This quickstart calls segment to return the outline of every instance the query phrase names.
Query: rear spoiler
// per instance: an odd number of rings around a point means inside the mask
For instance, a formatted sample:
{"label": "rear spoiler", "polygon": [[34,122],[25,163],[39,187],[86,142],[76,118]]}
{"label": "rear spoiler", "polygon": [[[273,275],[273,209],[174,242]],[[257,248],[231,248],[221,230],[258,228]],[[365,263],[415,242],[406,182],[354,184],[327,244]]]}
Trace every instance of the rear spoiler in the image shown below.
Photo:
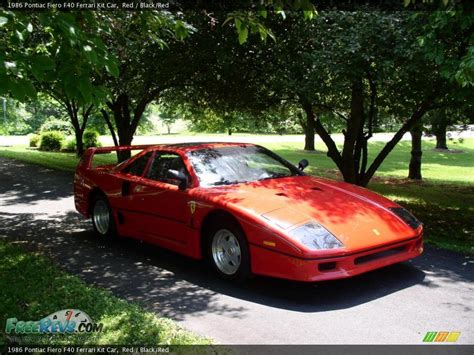
{"label": "rear spoiler", "polygon": [[82,167],[87,169],[91,169],[93,158],[96,154],[107,154],[113,152],[121,151],[144,150],[144,149],[156,146],[156,144],[151,144],[147,145],[137,145],[121,146],[99,147],[92,147],[87,149],[84,153],[79,163],[78,167]]}

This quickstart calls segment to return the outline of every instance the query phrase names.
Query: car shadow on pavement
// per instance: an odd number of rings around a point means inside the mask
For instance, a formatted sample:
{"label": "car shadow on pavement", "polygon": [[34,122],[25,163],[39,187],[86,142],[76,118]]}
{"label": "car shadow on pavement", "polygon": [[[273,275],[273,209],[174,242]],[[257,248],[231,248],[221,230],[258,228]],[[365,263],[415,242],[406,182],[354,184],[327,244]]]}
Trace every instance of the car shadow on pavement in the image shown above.
{"label": "car shadow on pavement", "polygon": [[449,265],[450,258],[442,259],[443,251],[429,250],[421,257],[411,262],[399,264],[347,279],[315,283],[301,283],[262,277],[255,277],[245,284],[237,285],[220,280],[205,264],[157,247],[131,239],[120,239],[108,242],[95,236],[89,223],[76,213],[71,211],[64,215],[42,217],[35,214],[0,213],[0,237],[22,245],[29,250],[39,251],[48,256],[63,269],[78,276],[85,281],[110,290],[117,296],[141,303],[145,308],[179,321],[189,314],[210,313],[223,314],[228,317],[243,318],[247,311],[245,304],[235,307],[224,304],[217,298],[222,295],[277,308],[300,312],[317,312],[354,307],[417,285],[428,287],[443,287],[425,279],[425,270],[438,273],[450,282],[472,281],[472,274],[465,267]]}

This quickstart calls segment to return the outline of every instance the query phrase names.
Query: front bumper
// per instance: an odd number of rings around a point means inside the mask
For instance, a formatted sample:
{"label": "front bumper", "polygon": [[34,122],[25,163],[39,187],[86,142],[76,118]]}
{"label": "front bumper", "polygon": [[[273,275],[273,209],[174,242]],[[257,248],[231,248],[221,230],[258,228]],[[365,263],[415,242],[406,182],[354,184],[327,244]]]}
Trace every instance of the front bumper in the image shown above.
{"label": "front bumper", "polygon": [[423,252],[423,246],[422,235],[409,240],[396,243],[359,252],[347,253],[345,255],[320,258],[303,258],[281,253],[277,251],[250,243],[252,273],[268,276],[307,282],[329,280],[345,278],[353,276],[390,265],[408,260],[418,256]]}

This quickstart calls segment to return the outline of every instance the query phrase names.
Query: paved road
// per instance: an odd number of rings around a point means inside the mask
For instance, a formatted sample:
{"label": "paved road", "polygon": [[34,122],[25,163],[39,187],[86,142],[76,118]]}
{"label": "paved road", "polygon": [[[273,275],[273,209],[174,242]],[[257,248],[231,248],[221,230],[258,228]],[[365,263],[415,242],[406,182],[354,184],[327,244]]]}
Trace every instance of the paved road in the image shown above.
{"label": "paved road", "polygon": [[246,286],[237,287],[218,280],[200,263],[136,241],[126,240],[109,244],[94,237],[89,222],[84,220],[73,210],[72,187],[72,174],[53,171],[0,158],[0,237],[15,241],[32,250],[39,250],[48,255],[62,268],[80,277],[87,282],[108,288],[118,296],[141,303],[148,309],[171,318],[196,333],[213,337],[218,343],[353,343],[420,343],[426,331],[461,331],[460,343],[474,343],[473,325],[474,289],[474,260],[460,254],[428,248],[423,256],[410,263],[404,263],[346,280],[312,284],[303,284],[256,277]]}

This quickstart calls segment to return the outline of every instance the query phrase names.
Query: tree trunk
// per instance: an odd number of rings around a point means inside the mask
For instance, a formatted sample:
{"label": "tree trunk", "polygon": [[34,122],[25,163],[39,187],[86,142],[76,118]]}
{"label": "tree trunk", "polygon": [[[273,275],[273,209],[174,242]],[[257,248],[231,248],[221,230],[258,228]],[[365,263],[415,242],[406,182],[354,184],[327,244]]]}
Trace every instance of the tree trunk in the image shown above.
{"label": "tree trunk", "polygon": [[439,109],[435,111],[431,114],[430,122],[432,127],[432,131],[436,138],[436,149],[448,149],[446,136],[447,132],[448,122],[445,109]]}
{"label": "tree trunk", "polygon": [[83,130],[79,128],[80,129],[75,129],[76,148],[76,152],[77,156],[81,157],[82,156],[84,152],[83,135]]}
{"label": "tree trunk", "polygon": [[[420,122],[423,116],[428,110],[432,103],[433,98],[429,98],[420,104],[418,108],[387,143],[377,155],[363,176],[359,178],[358,185],[363,186],[367,186],[369,182],[385,159],[402,138],[406,132],[410,131],[414,125]],[[320,121],[315,119],[315,116],[310,103],[304,97],[300,97],[300,101],[307,116],[312,118],[315,123],[315,129],[317,133],[321,138],[325,144],[328,150],[327,156],[335,163],[341,173],[343,173],[344,167],[343,160],[336,144]],[[361,144],[362,151],[366,150],[367,146],[365,144]],[[347,133],[345,138],[347,140]],[[363,162],[362,165],[367,164]]]}
{"label": "tree trunk", "polygon": [[[115,123],[117,132],[118,142],[119,146],[130,146],[131,144],[139,122],[147,105],[151,101],[144,98],[142,101],[138,102],[134,110],[133,119],[132,117],[130,107],[130,101],[128,95],[124,94],[120,94],[114,102],[108,102],[107,104],[113,113]],[[131,156],[131,150],[124,150],[122,151],[117,151],[117,158],[119,162],[129,159]],[[113,128],[109,123],[109,129]],[[104,118],[107,116],[103,114]]]}
{"label": "tree trunk", "polygon": [[409,171],[408,178],[415,180],[421,180],[422,178],[421,170],[422,158],[422,126],[421,121],[413,126],[410,132],[412,139],[412,144],[411,157],[409,167]]}
{"label": "tree trunk", "polygon": [[447,123],[443,122],[439,124],[439,125],[436,129],[434,133],[435,133],[436,141],[436,149],[443,149],[447,150],[448,149],[447,144]]}
{"label": "tree trunk", "polygon": [[361,151],[362,147],[356,143],[361,137],[361,127],[363,130],[364,114],[364,108],[363,104],[364,96],[364,90],[362,78],[358,78],[352,85],[351,94],[351,108],[350,117],[347,123],[345,134],[342,156],[342,172],[345,182],[356,184],[359,184],[359,175],[358,177],[360,153],[356,151],[356,145]]}
{"label": "tree trunk", "polygon": [[115,146],[117,146],[119,145],[117,137],[113,126],[108,113],[105,109],[102,109],[100,110],[103,116],[104,120],[105,120],[110,132]]}
{"label": "tree trunk", "polygon": [[[135,132],[134,129],[132,132],[130,125],[123,121],[123,119],[120,113],[114,113],[114,117],[116,122],[117,127],[117,131],[119,146],[129,146],[132,144],[133,136]],[[117,151],[117,158],[119,162],[125,161],[131,157],[131,150],[124,150],[122,151]],[[120,128],[119,127],[118,121],[121,121]]]}
{"label": "tree trunk", "polygon": [[362,186],[367,186],[370,180],[373,176],[384,160],[400,141],[406,132],[410,131],[417,124],[419,124],[423,116],[428,110],[428,108],[431,104],[431,100],[425,100],[419,107],[394,135],[391,140],[387,142],[380,152],[377,155],[368,169],[363,179],[360,184]]}
{"label": "tree trunk", "polygon": [[66,101],[66,105],[67,109],[74,131],[76,142],[76,153],[78,157],[82,156],[84,152],[83,141],[83,131],[84,131],[81,127],[78,117],[78,109],[75,102],[72,102]]}
{"label": "tree trunk", "polygon": [[307,115],[305,124],[303,126],[304,131],[305,135],[305,143],[304,150],[313,151],[315,151],[315,120],[311,117]]}
{"label": "tree trunk", "polygon": [[311,119],[314,123],[315,130],[316,132],[325,144],[328,150],[327,155],[336,165],[342,173],[342,160],[341,155],[336,144],[327,131],[321,123],[319,119],[316,119],[315,115],[313,111],[312,106],[304,97],[300,97],[301,104],[304,111],[307,117],[307,119]]}
{"label": "tree trunk", "polygon": [[232,129],[230,128],[228,128],[228,135],[231,136],[232,134]]}

